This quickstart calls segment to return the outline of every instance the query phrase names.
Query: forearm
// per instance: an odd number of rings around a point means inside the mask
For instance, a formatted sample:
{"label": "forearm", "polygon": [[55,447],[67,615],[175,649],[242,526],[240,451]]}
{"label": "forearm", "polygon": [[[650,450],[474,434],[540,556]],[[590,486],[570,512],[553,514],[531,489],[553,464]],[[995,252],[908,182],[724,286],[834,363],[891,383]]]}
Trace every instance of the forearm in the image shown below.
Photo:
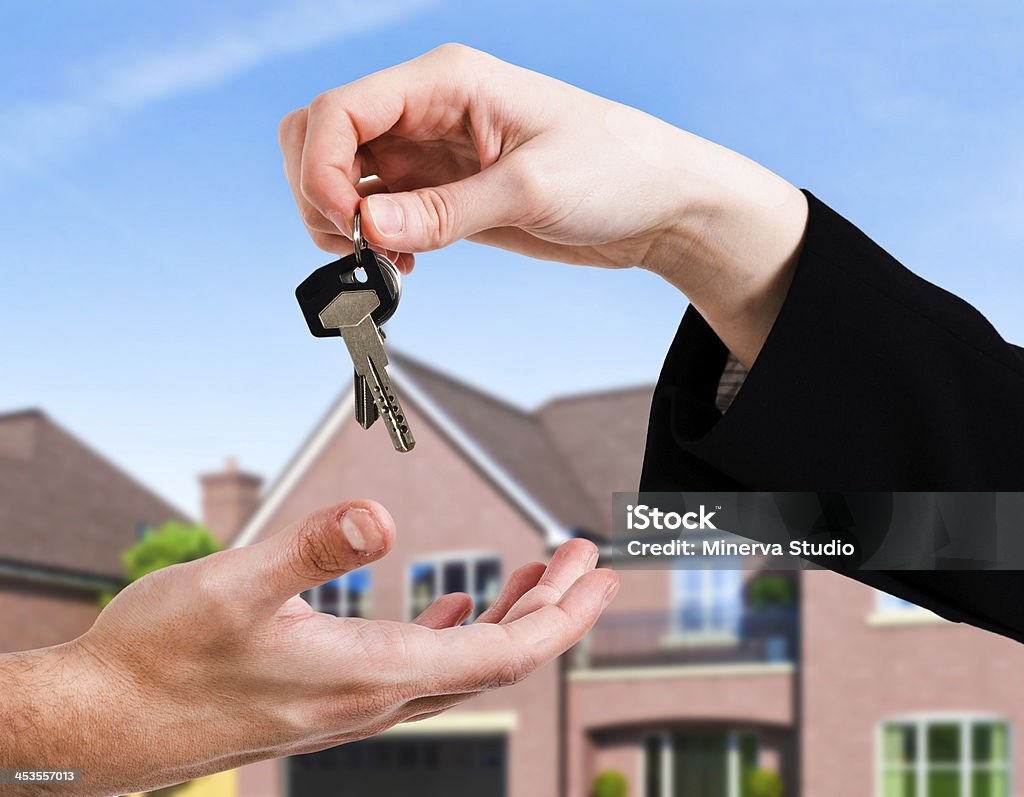
{"label": "forearm", "polygon": [[749,368],[759,353],[786,297],[803,239],[808,213],[806,198],[798,189],[763,167],[734,152],[683,131],[678,132],[673,162],[678,165],[668,172],[675,177],[674,195],[667,203],[674,220],[644,258],[644,267],[658,273],[684,293],[740,362]]}
{"label": "forearm", "polygon": [[[83,684],[70,644],[46,649],[0,656],[0,736],[0,767],[11,769],[44,769],[49,770],[86,769],[86,751],[81,749],[82,727],[89,724],[79,690]],[[27,782],[6,787],[11,794],[90,793],[65,782],[55,783]]]}
{"label": "forearm", "polygon": [[46,649],[0,656],[0,767],[13,769],[82,770],[78,783],[33,781],[7,786],[4,794],[27,795],[61,794],[88,797],[128,793],[187,779],[191,773],[161,772],[159,763],[182,740],[172,738],[157,749],[148,743],[161,718],[147,715],[138,704],[138,695],[129,683],[91,656],[78,641]]}

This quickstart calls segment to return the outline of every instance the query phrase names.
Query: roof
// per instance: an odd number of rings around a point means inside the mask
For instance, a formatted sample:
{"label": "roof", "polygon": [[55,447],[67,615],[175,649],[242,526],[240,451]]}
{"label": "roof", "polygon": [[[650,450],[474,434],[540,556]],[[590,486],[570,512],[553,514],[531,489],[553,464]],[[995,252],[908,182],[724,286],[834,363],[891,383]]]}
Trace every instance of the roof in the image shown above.
{"label": "roof", "polygon": [[612,492],[637,491],[639,483],[653,389],[653,385],[596,392],[558,398],[545,404],[537,411],[536,416],[550,444],[573,474],[597,517],[596,524],[590,527],[600,538],[611,535]]}
{"label": "roof", "polygon": [[136,541],[141,528],[174,519],[183,521],[188,517],[52,421],[43,411],[32,409],[0,415],[0,561],[41,569],[116,578],[122,574],[120,553]]}
{"label": "roof", "polygon": [[584,487],[578,480],[572,462],[563,457],[537,415],[515,407],[493,396],[406,356],[390,355],[402,371],[410,376],[423,391],[433,398],[462,429],[567,529],[597,531],[601,521]]}
{"label": "roof", "polygon": [[[531,413],[401,353],[390,352],[391,376],[403,401],[415,405],[475,465],[555,542],[569,533],[606,538],[610,529],[611,491],[637,489],[653,386],[611,390],[555,399]],[[264,504],[235,540],[237,546],[253,540],[276,504],[302,477],[302,470],[316,458],[314,448],[325,445],[339,425],[351,419],[351,389],[346,389],[333,409],[309,437],[268,492]]]}

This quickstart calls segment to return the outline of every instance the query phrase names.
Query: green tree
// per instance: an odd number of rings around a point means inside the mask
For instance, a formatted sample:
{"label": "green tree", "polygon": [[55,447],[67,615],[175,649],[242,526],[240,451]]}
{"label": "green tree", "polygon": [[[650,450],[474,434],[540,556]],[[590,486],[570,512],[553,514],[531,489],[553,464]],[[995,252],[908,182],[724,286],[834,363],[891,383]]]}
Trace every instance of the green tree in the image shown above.
{"label": "green tree", "polygon": [[628,793],[628,782],[626,777],[622,772],[615,770],[607,770],[598,774],[595,778],[591,791],[593,797],[627,797]]}
{"label": "green tree", "polygon": [[[221,549],[220,543],[205,527],[171,520],[155,529],[148,529],[139,541],[122,553],[122,560],[126,585],[156,570],[175,564],[196,560]],[[116,593],[108,592],[100,597],[101,608],[111,601]]]}

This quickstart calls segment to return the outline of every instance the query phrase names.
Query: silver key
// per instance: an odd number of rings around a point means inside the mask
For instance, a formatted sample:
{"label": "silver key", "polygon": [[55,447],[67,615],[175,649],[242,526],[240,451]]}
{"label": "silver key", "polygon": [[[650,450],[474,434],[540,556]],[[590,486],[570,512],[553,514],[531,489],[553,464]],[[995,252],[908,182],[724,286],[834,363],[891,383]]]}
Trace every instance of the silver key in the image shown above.
{"label": "silver key", "polygon": [[[385,281],[389,284],[391,293],[396,297],[391,311],[382,318],[378,328],[382,338],[386,338],[382,325],[393,313],[401,296],[401,278],[398,269],[386,256],[369,251],[361,232],[361,214],[357,210],[353,223],[353,255],[357,266],[362,267],[364,257],[368,255],[373,258]],[[380,417],[371,389],[364,376],[356,372],[354,376],[354,406],[356,422],[364,429],[369,429]],[[354,270],[344,280],[351,283],[357,282]]]}
{"label": "silver key", "polygon": [[376,411],[384,420],[395,449],[401,452],[410,451],[416,444],[386,369],[388,361],[384,347],[382,333],[370,315],[380,304],[380,300],[372,289],[342,292],[320,312],[319,319],[326,329],[339,329],[351,356],[356,376],[357,413],[360,413],[359,404],[368,391]]}

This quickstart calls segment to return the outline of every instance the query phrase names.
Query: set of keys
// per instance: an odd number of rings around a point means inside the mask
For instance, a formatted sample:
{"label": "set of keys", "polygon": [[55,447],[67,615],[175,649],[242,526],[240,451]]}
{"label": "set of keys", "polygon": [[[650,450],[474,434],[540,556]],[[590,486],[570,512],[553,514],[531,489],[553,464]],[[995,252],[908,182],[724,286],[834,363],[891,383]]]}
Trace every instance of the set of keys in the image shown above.
{"label": "set of keys", "polygon": [[296,296],[311,333],[317,337],[343,337],[354,366],[355,416],[358,423],[366,430],[382,417],[396,451],[409,452],[416,444],[386,369],[388,361],[384,346],[383,324],[394,315],[401,296],[401,276],[396,266],[386,257],[370,249],[362,236],[360,215],[357,210],[353,226],[354,253],[317,269],[297,287]]}

